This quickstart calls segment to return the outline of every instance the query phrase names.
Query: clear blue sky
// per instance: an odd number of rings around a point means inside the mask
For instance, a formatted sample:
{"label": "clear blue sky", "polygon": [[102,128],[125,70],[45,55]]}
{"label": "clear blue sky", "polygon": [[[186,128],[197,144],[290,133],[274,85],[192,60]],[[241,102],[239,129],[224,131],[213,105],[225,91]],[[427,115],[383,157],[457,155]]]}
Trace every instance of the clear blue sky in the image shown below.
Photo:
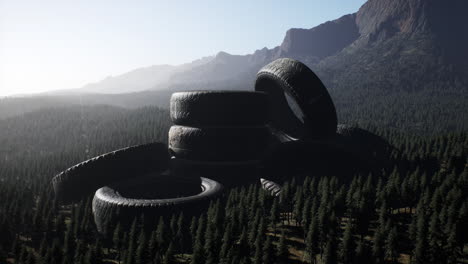
{"label": "clear blue sky", "polygon": [[288,28],[310,28],[329,20],[335,19],[346,14],[356,12],[366,0],[257,0],[237,0],[233,1],[213,0],[155,0],[151,1],[141,0],[10,0],[0,0],[0,95],[35,92],[58,89],[77,88],[87,83],[98,81],[108,76],[121,74],[136,68],[159,64],[180,64],[223,51],[233,54],[247,54],[264,47],[272,48],[280,44]]}

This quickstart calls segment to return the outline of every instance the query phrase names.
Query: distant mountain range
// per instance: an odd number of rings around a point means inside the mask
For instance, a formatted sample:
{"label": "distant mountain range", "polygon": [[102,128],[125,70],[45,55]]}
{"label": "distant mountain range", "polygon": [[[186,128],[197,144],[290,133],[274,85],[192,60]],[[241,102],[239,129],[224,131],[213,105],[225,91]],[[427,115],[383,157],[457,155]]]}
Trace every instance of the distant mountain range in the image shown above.
{"label": "distant mountain range", "polygon": [[[73,90],[49,93],[41,100],[59,102],[51,105],[88,104],[109,104],[126,107],[140,107],[148,104],[167,107],[170,94],[175,91],[209,89],[234,89],[253,90],[256,72],[262,67],[277,58],[286,57],[298,59],[313,69],[326,85],[335,103],[341,121],[364,123],[381,119],[377,112],[390,112],[398,120],[402,119],[424,129],[431,128],[431,122],[445,122],[453,116],[447,127],[468,127],[468,116],[457,113],[468,109],[468,24],[466,16],[468,9],[468,0],[368,0],[357,12],[322,24],[310,29],[288,29],[281,45],[271,49],[264,48],[247,55],[232,55],[224,52],[189,63],[177,66],[163,65],[142,68]],[[0,110],[10,114],[0,114],[0,118],[36,109],[38,96],[30,105],[20,98],[21,105],[14,99],[0,100]],[[396,126],[399,121],[381,125]],[[404,117],[411,112],[412,118]],[[79,102],[76,93],[81,94]]]}
{"label": "distant mountain range", "polygon": [[421,89],[435,80],[446,82],[466,82],[468,71],[468,25],[465,14],[468,9],[468,0],[369,0],[356,13],[344,16],[336,20],[327,22],[310,29],[288,29],[281,45],[271,49],[264,48],[248,55],[241,56],[220,52],[216,55],[178,66],[161,65],[137,69],[125,74],[107,78],[99,82],[84,86],[77,91],[96,93],[125,93],[149,90],[171,89],[171,87],[186,86],[208,83],[222,83],[226,82],[237,83],[245,89],[252,89],[256,72],[264,65],[278,58],[285,57],[295,58],[305,63],[318,73],[330,89],[341,86],[351,78],[367,79],[362,84],[395,89],[414,89],[413,79],[417,78],[417,82]]}

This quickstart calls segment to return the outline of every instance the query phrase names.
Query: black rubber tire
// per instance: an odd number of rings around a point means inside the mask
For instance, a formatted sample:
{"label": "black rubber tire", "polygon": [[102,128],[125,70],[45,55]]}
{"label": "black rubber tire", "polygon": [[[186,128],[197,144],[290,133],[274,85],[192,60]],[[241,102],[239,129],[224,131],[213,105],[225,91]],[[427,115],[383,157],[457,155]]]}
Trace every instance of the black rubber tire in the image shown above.
{"label": "black rubber tire", "polygon": [[346,178],[356,173],[361,173],[365,175],[370,172],[379,172],[388,165],[392,149],[391,145],[381,137],[363,129],[346,125],[340,125],[335,136],[325,140],[305,141],[285,141],[275,144],[272,149],[263,161],[262,170],[262,178],[279,182],[283,182],[297,175],[332,175]]}
{"label": "black rubber tire", "polygon": [[323,138],[335,135],[337,124],[337,117],[335,107],[331,98],[327,90],[319,78],[304,64],[296,60],[285,58],[281,58],[276,60],[265,66],[257,73],[257,77],[254,90],[268,93],[271,123],[276,128],[283,131],[290,136],[297,139],[316,139]]}
{"label": "black rubber tire", "polygon": [[258,126],[266,124],[268,120],[268,103],[266,93],[250,91],[193,91],[189,92],[179,92],[172,94],[170,102],[170,115],[174,124],[198,127],[211,126]]}
{"label": "black rubber tire", "polygon": [[129,225],[135,217],[139,217],[143,215],[147,220],[152,221],[156,220],[159,216],[169,216],[182,210],[185,216],[202,212],[208,207],[210,200],[220,195],[223,188],[221,184],[213,180],[206,178],[201,178],[201,188],[199,188],[199,193],[183,197],[177,197],[171,198],[164,198],[152,199],[148,197],[144,199],[124,197],[121,193],[131,192],[140,194],[141,188],[150,188],[154,187],[154,192],[164,191],[167,195],[167,190],[179,190],[179,184],[170,177],[150,175],[142,177],[105,186],[97,190],[92,202],[92,209],[97,229],[99,233],[106,234],[109,226],[119,223],[125,226]]}
{"label": "black rubber tire", "polygon": [[199,128],[183,126],[172,126],[169,131],[169,149],[172,156],[179,158],[203,161],[237,161],[258,160],[264,155],[270,141],[271,134],[269,129],[265,126],[249,127],[209,127]]}
{"label": "black rubber tire", "polygon": [[261,178],[260,181],[262,188],[263,189],[268,192],[271,196],[273,196],[277,197],[281,195],[282,186],[275,182],[265,179]]}
{"label": "black rubber tire", "polygon": [[385,139],[367,130],[357,127],[344,124],[338,125],[336,142],[344,148],[349,151],[351,155],[358,156],[362,160],[368,160],[373,166],[382,168],[389,161],[391,152],[393,148]]}
{"label": "black rubber tire", "polygon": [[261,161],[233,162],[207,162],[182,159],[173,157],[171,160],[171,172],[175,177],[182,178],[192,178],[207,177],[221,183],[224,186],[229,188],[243,186],[258,182],[260,174],[260,169]]}
{"label": "black rubber tire", "polygon": [[293,177],[312,175],[345,176],[351,175],[356,172],[361,171],[366,167],[367,163],[352,155],[352,153],[335,142],[334,138],[330,140],[310,141],[290,141],[277,144],[269,153],[263,161],[261,177],[265,179],[277,182],[283,182],[289,180]]}
{"label": "black rubber tire", "polygon": [[92,194],[99,188],[107,184],[125,179],[138,177],[150,172],[161,172],[167,169],[169,165],[169,156],[167,146],[162,143],[152,143],[125,148],[98,156],[78,164],[60,173],[53,178],[52,182],[56,197],[59,201],[65,204],[79,201],[85,197]]}

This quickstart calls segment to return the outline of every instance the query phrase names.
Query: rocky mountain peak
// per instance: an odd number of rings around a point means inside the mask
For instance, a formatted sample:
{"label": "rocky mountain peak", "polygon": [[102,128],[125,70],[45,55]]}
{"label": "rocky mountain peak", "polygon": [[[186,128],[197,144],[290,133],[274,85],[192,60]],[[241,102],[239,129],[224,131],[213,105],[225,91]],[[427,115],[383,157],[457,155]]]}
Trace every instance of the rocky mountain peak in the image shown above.
{"label": "rocky mountain peak", "polygon": [[304,54],[320,59],[331,55],[339,51],[351,43],[359,37],[359,33],[355,21],[355,14],[350,14],[333,21],[329,21],[311,29],[307,29],[293,28],[287,31],[284,39],[280,47],[281,56],[292,56]]}
{"label": "rocky mountain peak", "polygon": [[464,0],[368,0],[359,10],[356,17],[356,23],[359,29],[359,33],[364,37],[368,37],[370,41],[376,41],[388,39],[398,33],[406,33],[410,34],[417,33],[422,33],[439,35],[443,35],[442,31],[455,30],[462,27],[467,28],[462,24],[468,8],[468,1]]}

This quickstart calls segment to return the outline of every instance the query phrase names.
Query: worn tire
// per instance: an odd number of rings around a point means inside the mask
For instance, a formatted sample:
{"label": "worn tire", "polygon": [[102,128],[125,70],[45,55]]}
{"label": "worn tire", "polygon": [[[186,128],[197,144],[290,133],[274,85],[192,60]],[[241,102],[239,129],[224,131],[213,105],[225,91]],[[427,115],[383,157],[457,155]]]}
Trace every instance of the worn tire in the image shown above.
{"label": "worn tire", "polygon": [[367,130],[357,127],[344,124],[338,125],[336,141],[339,144],[353,155],[358,157],[363,160],[367,160],[373,166],[381,169],[388,161],[393,147],[383,138]]}
{"label": "worn tire", "polygon": [[174,124],[198,127],[202,126],[257,126],[265,124],[268,120],[268,105],[267,96],[264,92],[244,91],[193,91],[191,92],[179,92],[172,94],[170,102],[170,115]]}
{"label": "worn tire", "polygon": [[183,178],[192,178],[207,177],[221,183],[224,187],[236,187],[243,186],[258,182],[261,162],[260,161],[232,162],[222,162],[196,161],[172,157],[171,162],[171,173],[173,173],[174,177]]}
{"label": "worn tire", "polygon": [[268,128],[264,126],[250,127],[207,127],[199,128],[183,126],[172,126],[169,131],[169,147],[171,155],[179,158],[203,161],[237,161],[258,160],[264,155],[269,143],[271,134]]}
{"label": "worn tire", "polygon": [[277,144],[269,153],[263,161],[261,177],[265,179],[277,182],[283,182],[295,177],[310,175],[327,175],[344,176],[351,175],[355,172],[360,171],[364,168],[366,163],[354,156],[346,149],[332,139],[324,141],[290,141]]}
{"label": "worn tire", "polygon": [[326,88],[317,76],[304,64],[296,60],[285,58],[281,58],[276,60],[265,66],[257,73],[257,77],[254,90],[268,92],[270,114],[272,125],[286,133],[293,138],[302,139],[312,138],[317,139],[332,136],[335,134],[337,126],[337,117],[335,107],[331,98]]}
{"label": "worn tire", "polygon": [[125,148],[98,156],[78,164],[66,170],[55,176],[52,180],[53,186],[57,199],[63,203],[69,203],[76,202],[89,195],[91,195],[99,188],[107,184],[124,179],[137,177],[145,174],[149,172],[160,172],[166,170],[169,165],[169,157],[167,147],[164,143],[152,143],[148,144]]}
{"label": "worn tire", "polygon": [[[157,175],[151,175],[143,177],[121,182],[100,188],[96,192],[92,202],[92,209],[97,229],[101,234],[107,234],[109,226],[119,223],[125,226],[131,223],[134,218],[142,216],[151,221],[155,220],[161,216],[168,216],[179,211],[183,211],[185,215],[196,214],[201,212],[208,207],[210,200],[221,194],[222,185],[215,181],[207,178],[201,178],[201,185],[198,193],[192,193],[186,196],[179,192],[180,188],[179,183],[169,176]],[[142,189],[150,190],[154,193],[142,197]],[[157,197],[161,191],[167,196],[172,196],[172,198],[167,198]]]}

